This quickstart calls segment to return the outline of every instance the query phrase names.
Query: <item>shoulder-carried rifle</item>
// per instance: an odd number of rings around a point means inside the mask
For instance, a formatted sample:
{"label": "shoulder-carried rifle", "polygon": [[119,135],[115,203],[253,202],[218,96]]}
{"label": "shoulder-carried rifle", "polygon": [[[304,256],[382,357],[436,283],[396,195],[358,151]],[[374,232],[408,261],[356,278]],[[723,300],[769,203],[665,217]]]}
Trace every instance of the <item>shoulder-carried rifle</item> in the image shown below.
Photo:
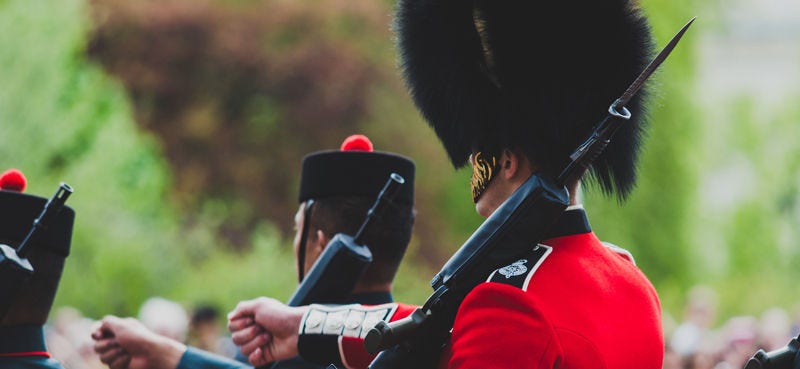
{"label": "shoulder-carried rifle", "polygon": [[749,359],[744,369],[800,369],[800,336],[790,339],[788,344],[784,347],[773,351],[767,352],[763,349],[759,349],[754,356]]}
{"label": "shoulder-carried rifle", "polygon": [[[391,173],[372,206],[367,212],[365,220],[353,236],[341,233],[336,234],[326,246],[287,302],[288,306],[302,306],[316,303],[323,304],[341,304],[347,302],[358,279],[372,261],[372,253],[364,242],[363,237],[373,222],[379,218],[386,207],[398,193],[405,180],[402,176],[396,173]],[[257,369],[277,368],[283,365],[292,366],[281,361],[259,367]],[[246,363],[249,359],[237,352],[236,360]],[[311,368],[313,364],[304,363],[295,365],[306,365]],[[305,222],[310,222],[306,217]]]}
{"label": "shoulder-carried rifle", "polygon": [[625,106],[641,88],[646,80],[666,58],[694,20],[694,18],[682,28],[621,96],[610,105],[607,116],[596,125],[590,137],[570,155],[571,161],[556,179],[535,173],[521,186],[483,223],[434,277],[430,283],[434,291],[423,306],[404,319],[390,323],[380,322],[366,335],[365,344],[367,351],[374,353],[380,352],[369,367],[373,369],[402,368],[436,368],[441,350],[448,341],[458,308],[468,293],[493,271],[516,260],[531,248],[532,243],[542,240],[551,226],[569,205],[569,194],[564,186],[580,178],[610,142],[616,130],[632,116]]}
{"label": "shoulder-carried rifle", "polygon": [[405,181],[403,177],[395,173],[391,173],[385,185],[379,193],[375,202],[368,211],[365,220],[354,236],[338,233],[333,237],[295,291],[288,302],[288,306],[300,306],[315,303],[345,303],[358,279],[372,260],[372,255],[369,249],[363,242],[363,238],[366,231],[381,214],[385,208],[393,199]]}

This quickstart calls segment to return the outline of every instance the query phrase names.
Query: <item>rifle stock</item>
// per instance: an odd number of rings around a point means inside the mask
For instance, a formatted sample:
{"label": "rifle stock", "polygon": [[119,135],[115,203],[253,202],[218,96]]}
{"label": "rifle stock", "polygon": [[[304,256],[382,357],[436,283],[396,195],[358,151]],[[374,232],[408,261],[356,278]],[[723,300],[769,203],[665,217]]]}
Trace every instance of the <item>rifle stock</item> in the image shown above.
{"label": "rifle stock", "polygon": [[791,339],[787,345],[782,348],[773,351],[767,352],[762,349],[758,350],[754,356],[749,359],[744,369],[800,369],[800,336]]}
{"label": "rifle stock", "polygon": [[568,205],[569,197],[566,188],[543,176],[533,175],[521,186],[480,226],[431,281],[431,285],[435,291],[424,305],[407,318],[391,323],[381,322],[369,332],[365,340],[366,350],[372,353],[382,351],[369,367],[373,368],[435,367],[440,350],[447,341],[458,308],[466,295],[490,273],[524,254],[536,245],[530,240],[540,240]]}

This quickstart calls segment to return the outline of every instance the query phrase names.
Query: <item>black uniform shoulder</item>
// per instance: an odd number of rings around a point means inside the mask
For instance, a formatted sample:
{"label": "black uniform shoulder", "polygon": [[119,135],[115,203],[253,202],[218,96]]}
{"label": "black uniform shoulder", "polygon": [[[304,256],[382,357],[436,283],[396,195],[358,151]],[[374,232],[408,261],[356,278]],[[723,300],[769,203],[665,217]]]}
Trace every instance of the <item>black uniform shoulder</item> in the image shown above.
{"label": "black uniform shoulder", "polygon": [[487,282],[491,282],[507,284],[511,285],[526,291],[534,273],[554,249],[549,246],[538,244],[526,253],[524,257],[506,266],[497,269],[488,277]]}

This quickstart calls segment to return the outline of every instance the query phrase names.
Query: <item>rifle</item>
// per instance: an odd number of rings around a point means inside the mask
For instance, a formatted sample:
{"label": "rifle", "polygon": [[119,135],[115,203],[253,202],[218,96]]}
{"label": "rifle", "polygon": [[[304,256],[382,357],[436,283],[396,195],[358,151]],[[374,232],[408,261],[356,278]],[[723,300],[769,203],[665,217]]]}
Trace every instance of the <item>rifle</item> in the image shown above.
{"label": "rifle", "polygon": [[550,227],[559,217],[569,204],[569,195],[565,185],[579,179],[610,142],[613,135],[621,125],[631,117],[631,113],[625,106],[641,88],[646,80],[666,58],[692,23],[694,18],[682,28],[621,96],[610,105],[607,116],[596,125],[590,137],[570,155],[570,162],[555,179],[541,174],[534,174],[524,183],[483,223],[434,277],[430,283],[434,291],[423,306],[414,311],[409,317],[391,323],[379,322],[365,337],[365,347],[370,354],[380,352],[370,365],[370,369],[435,367],[442,349],[449,339],[449,332],[453,325],[458,308],[468,293],[493,271],[516,260],[530,248],[533,241],[542,241]]}
{"label": "rifle", "polygon": [[52,198],[48,200],[39,216],[33,222],[31,229],[17,248],[9,245],[0,244],[0,321],[4,317],[10,308],[21,288],[34,272],[34,268],[27,257],[31,250],[31,246],[47,228],[52,219],[56,217],[63,207],[68,197],[72,194],[73,190],[69,185],[62,183]]}
{"label": "rifle", "polygon": [[789,343],[784,347],[767,353],[763,349],[759,349],[756,353],[747,363],[744,369],[800,369],[800,336],[791,339]]}
{"label": "rifle", "polygon": [[[338,233],[332,238],[310,269],[287,302],[287,306],[301,306],[316,303],[339,304],[346,303],[358,279],[372,260],[372,255],[369,249],[363,242],[363,238],[366,231],[370,226],[382,213],[388,203],[392,202],[405,180],[402,176],[396,173],[391,173],[387,181],[379,193],[376,200],[368,211],[365,219],[354,236]],[[273,368],[279,366],[282,360],[257,368],[262,369]],[[236,357],[238,361],[247,363],[248,359],[239,352]],[[307,217],[304,222],[310,222]]]}
{"label": "rifle", "polygon": [[333,237],[302,281],[289,300],[288,306],[300,306],[315,303],[345,303],[358,279],[372,260],[372,254],[363,241],[364,234],[373,222],[381,215],[387,204],[391,202],[405,181],[403,177],[395,173],[391,173],[388,180],[379,193],[377,199],[367,213],[366,219],[353,237],[339,232]]}

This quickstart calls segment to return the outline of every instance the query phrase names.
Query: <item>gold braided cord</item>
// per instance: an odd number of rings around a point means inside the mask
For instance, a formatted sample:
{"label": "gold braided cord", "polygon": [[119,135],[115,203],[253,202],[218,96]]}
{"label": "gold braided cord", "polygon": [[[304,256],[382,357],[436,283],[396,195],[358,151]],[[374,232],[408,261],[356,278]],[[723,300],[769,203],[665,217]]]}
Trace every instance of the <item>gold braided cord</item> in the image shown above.
{"label": "gold braided cord", "polygon": [[477,202],[479,198],[487,188],[497,169],[497,159],[494,155],[485,153],[479,151],[472,155],[472,167],[473,171],[471,179],[471,190],[474,202]]}

